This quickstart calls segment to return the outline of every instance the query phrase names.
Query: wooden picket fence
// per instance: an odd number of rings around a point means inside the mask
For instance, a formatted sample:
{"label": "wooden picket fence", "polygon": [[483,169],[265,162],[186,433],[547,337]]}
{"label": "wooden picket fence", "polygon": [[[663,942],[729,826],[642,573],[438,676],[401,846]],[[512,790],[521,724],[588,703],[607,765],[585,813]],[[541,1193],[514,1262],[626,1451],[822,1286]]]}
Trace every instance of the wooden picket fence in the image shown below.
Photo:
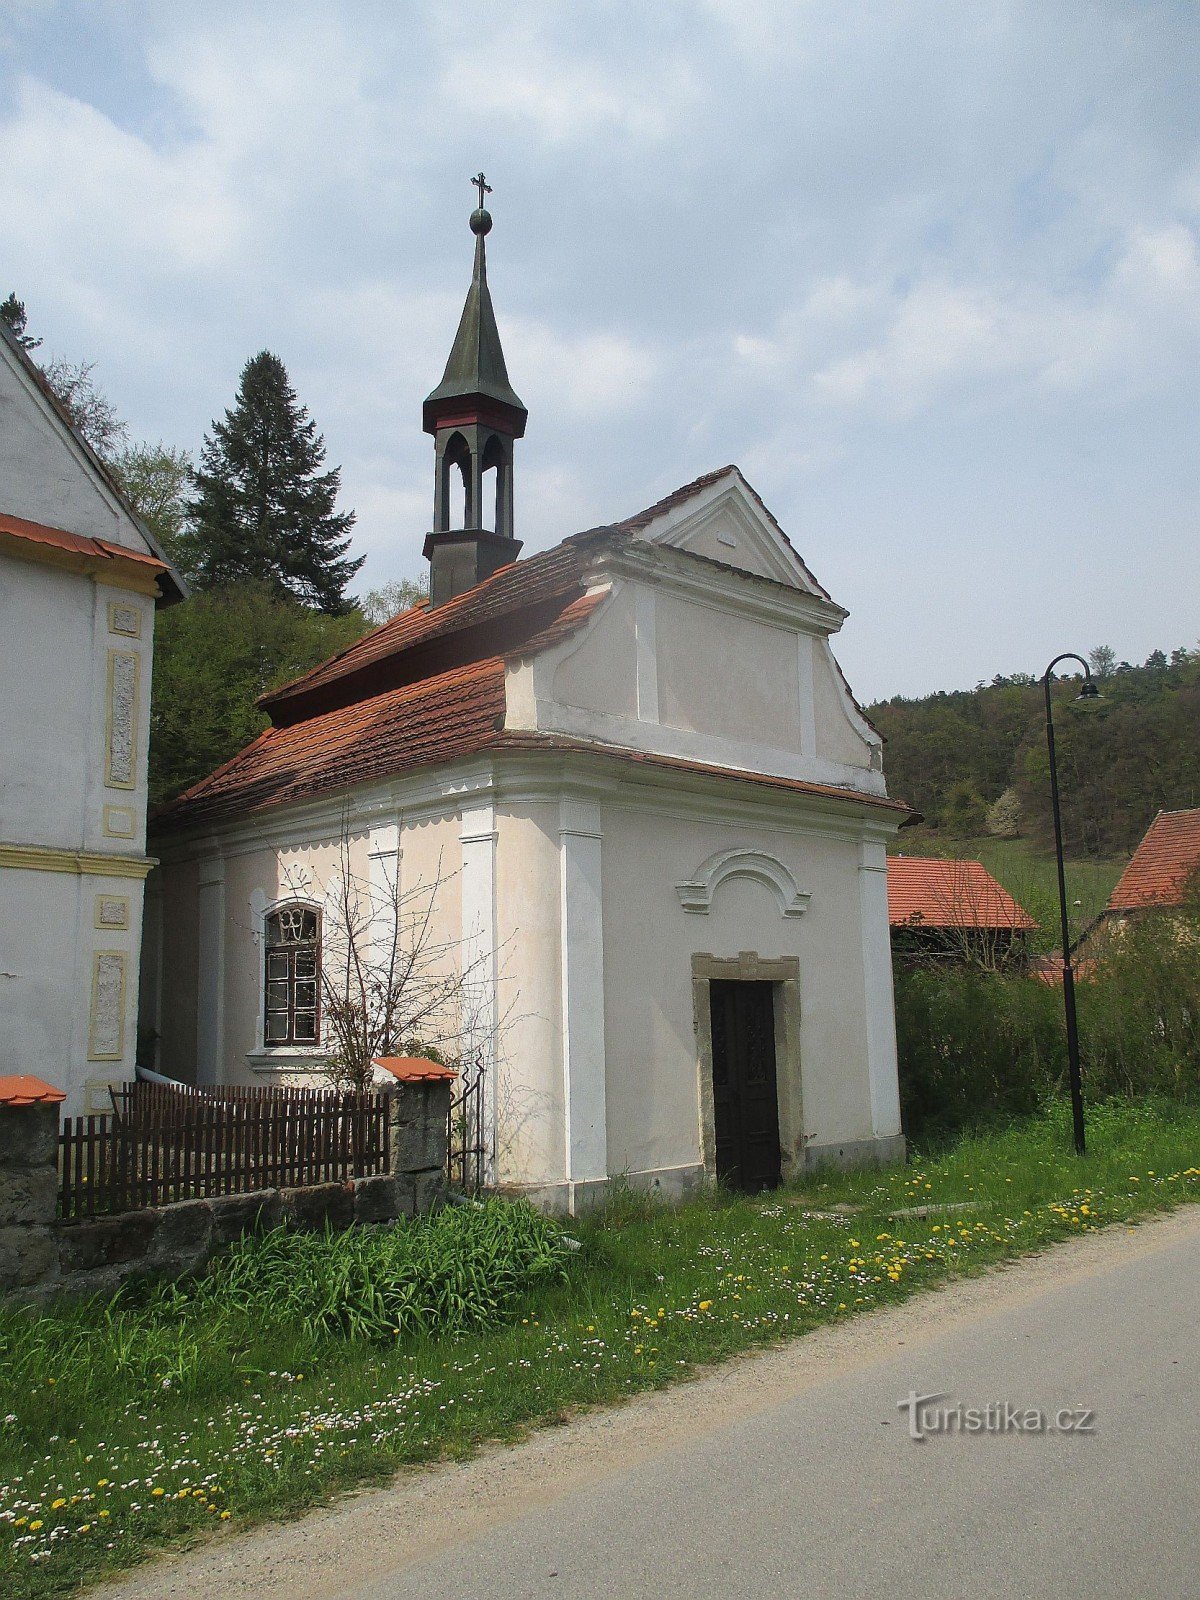
{"label": "wooden picket fence", "polygon": [[307,1186],[386,1172],[388,1156],[388,1100],[378,1093],[225,1087],[184,1091],[160,1084],[136,1082],[114,1090],[112,1114],[66,1118],[60,1132],[60,1216],[67,1220],[119,1213],[186,1199],[250,1192],[266,1188]]}

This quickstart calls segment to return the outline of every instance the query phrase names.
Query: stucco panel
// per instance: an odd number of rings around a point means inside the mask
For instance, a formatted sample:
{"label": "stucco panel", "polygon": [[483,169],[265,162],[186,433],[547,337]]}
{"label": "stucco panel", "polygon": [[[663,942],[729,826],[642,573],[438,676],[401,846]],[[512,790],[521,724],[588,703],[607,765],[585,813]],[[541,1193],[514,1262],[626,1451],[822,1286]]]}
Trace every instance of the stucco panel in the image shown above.
{"label": "stucco panel", "polygon": [[713,517],[681,538],[670,542],[690,552],[755,575],[779,580],[781,563],[779,557],[769,561],[761,544],[762,536],[754,537],[740,521],[727,512]]}
{"label": "stucco panel", "polygon": [[845,691],[840,683],[828,646],[818,641],[813,650],[813,682],[818,754],[825,759],[865,768],[870,766],[870,748],[852,724],[846,710]]}
{"label": "stucco panel", "polygon": [[552,698],[560,704],[631,718],[637,715],[636,648],[633,587],[624,586],[609,598],[587,628],[567,647],[569,652],[555,670],[552,682]]}
{"label": "stucco panel", "polygon": [[660,592],[657,598],[658,702],[660,721],[669,726],[799,752],[801,747],[799,685],[796,638],[793,632],[694,604]]}

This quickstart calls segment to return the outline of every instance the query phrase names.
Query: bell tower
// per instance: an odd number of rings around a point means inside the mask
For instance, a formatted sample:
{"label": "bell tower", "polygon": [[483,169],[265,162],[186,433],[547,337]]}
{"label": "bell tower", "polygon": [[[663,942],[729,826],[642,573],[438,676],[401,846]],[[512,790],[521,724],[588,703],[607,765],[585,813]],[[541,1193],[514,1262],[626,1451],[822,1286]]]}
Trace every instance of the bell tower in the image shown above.
{"label": "bell tower", "polygon": [[[524,433],[528,412],[510,385],[486,277],[485,239],[493,224],[483,199],[491,190],[481,171],[472,181],[479,189],[479,203],[469,219],[476,241],[472,280],[442,381],[423,403],[423,426],[435,442],[435,484],[433,530],[425,537],[424,554],[430,563],[430,609],[436,608],[480,582],[517,557],[522,543],[513,536],[513,445]],[[463,484],[462,526],[452,526],[452,491],[456,472]],[[494,503],[486,479],[494,471]]]}

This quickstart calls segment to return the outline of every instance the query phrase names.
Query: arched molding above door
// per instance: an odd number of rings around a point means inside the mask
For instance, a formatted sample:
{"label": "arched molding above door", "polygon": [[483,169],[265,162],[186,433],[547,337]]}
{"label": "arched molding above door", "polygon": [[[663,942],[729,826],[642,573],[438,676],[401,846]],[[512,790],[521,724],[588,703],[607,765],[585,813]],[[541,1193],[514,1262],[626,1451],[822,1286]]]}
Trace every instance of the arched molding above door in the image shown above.
{"label": "arched molding above door", "polygon": [[802,916],[812,895],[801,890],[786,865],[770,854],[760,851],[741,848],[718,852],[705,859],[691,880],[675,885],[681,906],[687,912],[708,915],[716,892],[722,883],[731,878],[749,878],[769,888],[776,896],[782,917]]}

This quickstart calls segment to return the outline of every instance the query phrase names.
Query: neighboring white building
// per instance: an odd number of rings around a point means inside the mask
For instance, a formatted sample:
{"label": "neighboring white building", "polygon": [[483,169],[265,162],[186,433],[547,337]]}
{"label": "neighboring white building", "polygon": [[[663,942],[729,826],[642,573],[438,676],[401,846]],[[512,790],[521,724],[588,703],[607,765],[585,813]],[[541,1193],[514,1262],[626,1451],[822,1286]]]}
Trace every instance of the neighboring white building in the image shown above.
{"label": "neighboring white building", "polygon": [[147,750],[155,607],[182,597],[180,583],[98,459],[76,433],[42,377],[6,328],[0,326],[0,766],[0,1074],[33,1073],[68,1091],[66,1112],[104,1108],[108,1082],[133,1076],[136,1041],[137,991],[144,880],[151,864],[145,852]]}
{"label": "neighboring white building", "polygon": [[[884,846],[911,813],[885,793],[880,738],[854,701],[827,643],[844,619],[736,466],[705,475],[634,518],[574,536],[521,562],[512,532],[512,450],[526,416],[507,379],[484,274],[485,213],[475,212],[476,272],[444,381],[425,404],[437,465],[430,599],[264,701],[273,725],[247,749],[175,802],[155,836],[162,956],[144,991],[145,1014],[160,1036],[160,1069],[196,1082],[293,1082],[319,1071],[326,1050],[313,975],[343,837],[361,878],[440,885],[437,936],[483,964],[474,1017],[494,1052],[488,1131],[494,1177],[571,1211],[617,1176],[676,1194],[707,1175],[761,1188],[822,1161],[885,1161],[902,1155]],[[483,474],[496,469],[496,525],[483,529]],[[458,471],[465,485],[462,526],[452,527],[449,488]]]}

